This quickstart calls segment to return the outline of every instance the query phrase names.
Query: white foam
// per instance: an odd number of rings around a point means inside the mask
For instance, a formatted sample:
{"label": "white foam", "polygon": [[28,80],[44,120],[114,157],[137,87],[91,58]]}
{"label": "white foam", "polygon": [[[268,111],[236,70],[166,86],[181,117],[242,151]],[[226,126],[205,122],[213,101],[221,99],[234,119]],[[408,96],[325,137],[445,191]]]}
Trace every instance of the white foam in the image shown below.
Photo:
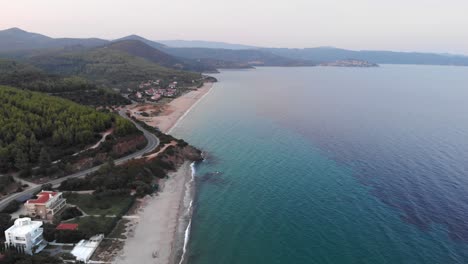
{"label": "white foam", "polygon": [[[182,264],[184,260],[190,236],[190,231],[192,219],[191,219],[191,215],[193,204],[193,194],[186,212],[187,216],[190,217],[190,218],[189,222],[185,231],[184,240],[183,250],[181,258],[179,264]],[[190,195],[190,187],[194,181],[195,179],[195,175],[196,171],[195,166],[195,162],[194,162],[190,165],[192,173],[191,176],[192,176],[191,181],[187,183],[187,189],[186,194]]]}

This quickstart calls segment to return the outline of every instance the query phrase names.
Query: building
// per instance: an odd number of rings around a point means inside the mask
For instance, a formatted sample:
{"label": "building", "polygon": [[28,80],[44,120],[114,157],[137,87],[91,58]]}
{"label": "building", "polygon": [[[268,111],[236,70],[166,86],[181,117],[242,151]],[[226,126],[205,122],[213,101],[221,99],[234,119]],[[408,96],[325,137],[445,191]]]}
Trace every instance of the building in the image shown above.
{"label": "building", "polygon": [[40,221],[32,221],[31,218],[20,218],[14,221],[14,225],[5,231],[6,245],[16,247],[22,247],[24,250],[24,252],[31,255],[39,252],[47,246],[47,242],[43,238],[43,228],[40,227],[44,224]]}
{"label": "building", "polygon": [[78,224],[74,223],[63,223],[59,224],[56,228],[56,230],[68,230],[73,231],[78,229]]}
{"label": "building", "polygon": [[54,216],[62,209],[66,206],[66,200],[63,198],[62,193],[58,192],[48,191],[42,191],[37,195],[37,199],[31,199],[26,201],[25,206],[29,216],[34,217],[38,217],[45,220],[53,220]]}
{"label": "building", "polygon": [[71,254],[75,256],[77,261],[81,261],[85,263],[88,263],[91,257],[97,248],[104,237],[105,236],[101,234],[91,237],[90,240],[82,240],[77,244],[76,245],[71,252]]}

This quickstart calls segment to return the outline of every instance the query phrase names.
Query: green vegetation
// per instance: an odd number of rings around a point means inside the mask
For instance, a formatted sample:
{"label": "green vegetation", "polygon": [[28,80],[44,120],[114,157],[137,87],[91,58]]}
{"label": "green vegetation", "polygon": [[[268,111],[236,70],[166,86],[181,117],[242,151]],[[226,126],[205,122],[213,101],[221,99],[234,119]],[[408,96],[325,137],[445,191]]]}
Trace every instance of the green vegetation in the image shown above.
{"label": "green vegetation", "polygon": [[[106,192],[108,193],[86,194],[64,193],[69,203],[76,204],[87,213],[93,215],[101,215],[99,216],[90,216],[80,217],[73,209],[70,219],[75,218],[69,222],[79,224],[78,230],[56,230],[56,225],[49,223],[44,223],[44,238],[48,241],[55,241],[65,243],[76,243],[82,239],[87,239],[97,234],[110,234],[121,219],[121,216],[128,211],[133,204],[135,198],[124,192]],[[2,237],[5,230],[10,227],[13,223],[10,215],[5,213],[0,213],[0,230]],[[114,230],[113,235],[117,236],[121,235],[123,226],[120,226],[119,230]],[[116,215],[108,218],[104,215]],[[67,213],[67,209],[62,215],[62,218]]]}
{"label": "green vegetation", "polygon": [[79,227],[75,230],[57,230],[55,224],[45,223],[43,227],[44,231],[43,235],[45,240],[50,241],[48,242],[55,241],[61,243],[76,243],[83,239],[88,239],[93,236],[99,234],[103,234],[107,235],[111,233],[114,228],[118,223],[122,216],[112,217],[108,217],[104,216],[91,216],[77,217],[66,223],[77,223]]}
{"label": "green vegetation", "polygon": [[124,214],[126,210],[130,207],[133,202],[133,198],[126,191],[121,193],[103,195],[101,194],[87,194],[69,193],[65,193],[64,196],[69,204],[72,204],[77,206],[87,214],[90,215],[117,215]]}
{"label": "green vegetation", "polygon": [[110,128],[115,124],[115,133],[118,137],[134,133],[138,131],[131,122],[120,117],[106,113],[99,112],[93,109],[85,107],[61,98],[50,96],[35,92],[25,91],[0,85],[0,171],[4,171],[14,168],[21,170],[28,170],[34,165],[39,163],[43,165],[52,159],[61,158],[64,154],[79,150],[89,144],[97,141],[98,133]]}
{"label": "green vegetation", "polygon": [[177,142],[177,146],[182,147],[188,146],[189,144],[182,139],[178,139],[172,136],[173,135],[166,134],[162,132],[158,129],[152,126],[150,126],[144,122],[132,117],[133,120],[146,130],[149,131],[157,136],[160,141],[159,145],[156,149],[151,152],[155,153],[161,150],[162,147],[166,144],[168,144],[174,141]]}
{"label": "green vegetation", "polygon": [[157,178],[163,178],[167,176],[166,171],[174,169],[173,165],[165,162],[159,159],[153,160],[150,162],[141,159],[139,160],[133,160],[119,166],[115,166],[111,161],[105,164],[96,172],[83,178],[69,179],[61,183],[59,189],[63,191],[82,190],[88,190],[95,189],[97,193],[103,193],[103,195],[114,192],[129,191],[133,189],[136,190],[136,196],[143,196],[151,193],[158,187],[152,183]]}
{"label": "green vegetation", "polygon": [[60,215],[60,221],[63,221],[71,219],[77,217],[82,216],[83,214],[77,207],[71,206],[73,207],[67,207]]}
{"label": "green vegetation", "polygon": [[15,212],[19,210],[20,208],[21,203],[15,200],[11,201],[1,212],[2,213],[10,214]]}
{"label": "green vegetation", "polygon": [[6,60],[0,59],[0,84],[8,85],[25,89],[36,91],[57,93],[59,92],[94,89],[92,88],[96,87],[84,79],[76,76],[66,77],[61,77],[56,75],[48,74],[41,70],[31,65],[10,60]]}
{"label": "green vegetation", "polygon": [[181,84],[192,84],[192,80],[200,79],[201,75],[197,73],[187,72],[166,68],[142,58],[133,56],[124,52],[103,47],[104,48],[87,49],[71,51],[64,51],[31,57],[28,61],[38,68],[50,73],[66,76],[78,76],[83,77],[105,87],[109,87],[128,88],[129,84],[136,84],[144,80],[153,79],[176,80]]}
{"label": "green vegetation", "polygon": [[5,254],[1,261],[2,264],[58,264],[65,263],[61,259],[51,256],[44,252],[39,253],[32,256],[22,253],[17,250],[13,249],[6,250],[4,245],[0,247],[0,252]]}
{"label": "green vegetation", "polygon": [[99,88],[96,90],[77,91],[71,92],[67,92],[56,94],[55,95],[65,98],[83,105],[102,106],[107,106],[126,105],[131,104],[130,100],[122,96],[118,93],[112,91],[108,89]]}
{"label": "green vegetation", "polygon": [[109,234],[116,225],[119,220],[119,217],[106,217],[102,216],[96,217],[91,216],[89,217],[83,217],[73,220],[72,223],[77,223],[79,232],[81,232],[87,238],[88,238],[97,234],[105,234],[105,235]]}
{"label": "green vegetation", "polygon": [[147,60],[166,67],[181,70],[193,71],[198,72],[215,72],[216,68],[208,66],[207,64],[200,63],[199,61],[193,60],[183,59],[179,57],[175,57],[164,52],[164,46],[159,44],[159,47],[152,47],[150,43],[144,43],[148,41],[144,39],[138,39],[138,36],[129,36],[128,38],[123,40],[115,41],[106,45],[106,48],[121,51],[134,56],[143,58]]}
{"label": "green vegetation", "polygon": [[110,234],[109,233],[108,238],[115,238],[124,239],[126,238],[125,233],[126,232],[127,224],[130,223],[130,220],[122,218],[117,224]]}
{"label": "green vegetation", "polygon": [[98,86],[82,77],[74,76],[61,76],[47,73],[38,68],[28,64],[10,60],[0,59],[0,84],[35,91],[51,93],[57,96],[63,97],[81,104],[88,105],[102,106],[130,104],[132,102],[119,94],[114,92],[109,89],[98,88]]}
{"label": "green vegetation", "polygon": [[8,176],[0,176],[0,193],[1,193],[7,190],[5,189],[12,184],[15,183],[14,178],[10,175]]}
{"label": "green vegetation", "polygon": [[0,240],[4,240],[5,239],[4,235],[5,235],[4,233],[13,223],[12,219],[10,214],[6,213],[0,213]]}

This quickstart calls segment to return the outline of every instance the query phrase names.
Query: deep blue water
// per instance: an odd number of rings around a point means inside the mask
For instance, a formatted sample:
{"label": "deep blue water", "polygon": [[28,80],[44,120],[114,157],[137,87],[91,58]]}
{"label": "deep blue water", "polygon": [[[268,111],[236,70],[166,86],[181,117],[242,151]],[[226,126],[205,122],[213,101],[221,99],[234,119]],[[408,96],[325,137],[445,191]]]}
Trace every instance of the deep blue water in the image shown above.
{"label": "deep blue water", "polygon": [[191,264],[304,263],[468,263],[468,67],[385,65],[379,68],[362,69],[321,67],[301,68],[261,68],[254,70],[225,71],[216,76],[220,81],[195,109],[186,116],[173,133],[207,152],[207,160],[197,168],[197,196],[188,256]]}

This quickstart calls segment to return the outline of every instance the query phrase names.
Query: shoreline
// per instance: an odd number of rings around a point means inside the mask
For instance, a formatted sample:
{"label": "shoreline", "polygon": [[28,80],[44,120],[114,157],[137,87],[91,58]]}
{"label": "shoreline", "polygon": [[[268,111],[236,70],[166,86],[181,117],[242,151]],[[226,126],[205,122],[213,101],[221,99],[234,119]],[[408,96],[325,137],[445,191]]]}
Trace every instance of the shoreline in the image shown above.
{"label": "shoreline", "polygon": [[[195,163],[186,161],[176,171],[169,174],[169,178],[161,181],[162,188],[153,196],[145,199],[136,213],[137,217],[127,229],[127,237],[124,242],[124,246],[112,262],[117,264],[146,263],[171,264],[183,264],[190,233],[193,200],[195,195],[194,183]],[[214,83],[210,82],[195,90],[185,94],[165,105],[166,109],[162,114],[154,117],[140,119],[149,125],[158,127],[163,133],[170,133],[178,124],[212,89]],[[134,114],[141,106],[130,109]]]}
{"label": "shoreline", "polygon": [[169,178],[163,181],[162,190],[155,195],[145,199],[145,203],[138,210],[137,217],[131,225],[130,230],[127,234],[123,247],[113,262],[117,264],[149,263],[168,264],[178,263],[178,259],[182,256],[182,251],[185,239],[183,235],[186,227],[186,222],[190,221],[191,215],[191,208],[185,205],[190,204],[193,194],[193,177],[191,163],[186,161],[177,171],[170,173]]}
{"label": "shoreline", "polygon": [[[157,105],[145,103],[136,105],[128,109],[131,113],[131,115],[144,122],[150,126],[158,128],[162,133],[170,133],[187,114],[211,91],[214,84],[213,82],[208,82],[196,90],[193,90],[186,93],[164,105]],[[144,112],[149,113],[150,116],[142,116],[139,112]]]}

